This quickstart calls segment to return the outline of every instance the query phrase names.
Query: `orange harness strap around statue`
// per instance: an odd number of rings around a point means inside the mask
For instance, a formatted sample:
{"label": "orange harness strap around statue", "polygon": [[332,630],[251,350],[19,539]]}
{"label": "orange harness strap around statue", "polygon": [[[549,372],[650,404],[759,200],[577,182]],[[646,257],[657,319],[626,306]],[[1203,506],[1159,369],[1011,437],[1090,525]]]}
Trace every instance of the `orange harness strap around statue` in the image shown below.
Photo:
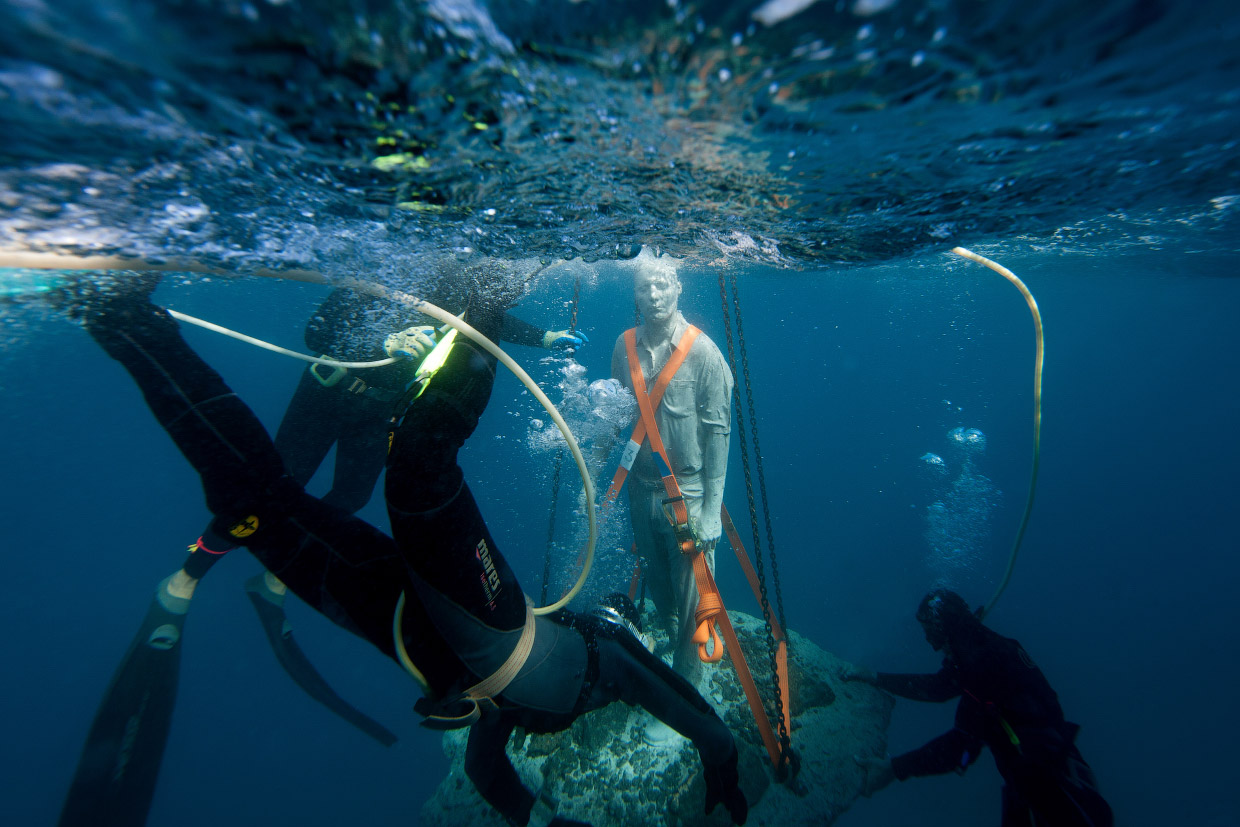
{"label": "orange harness strap around statue", "polygon": [[[655,385],[648,396],[645,392],[645,382],[636,353],[636,328],[630,329],[624,334],[630,369],[630,378],[636,396],[640,390],[639,407],[643,396],[647,399],[653,420],[653,411],[657,409],[670,382],[685,360],[694,342],[701,332],[697,327],[690,325],[656,379]],[[643,442],[648,434],[644,412],[636,424],[612,482],[605,495],[605,503],[613,502],[617,498]],[[656,451],[666,462],[666,456],[660,439]],[[652,449],[656,445],[652,439]]]}
{"label": "orange harness strap around statue", "polygon": [[[629,356],[634,394],[647,399],[651,410],[651,420],[672,378],[683,363],[694,341],[701,332],[697,327],[690,325],[661,371],[651,392],[647,395],[645,389],[645,381],[635,354],[635,342],[636,328],[630,329],[624,333]],[[635,459],[648,434],[644,415],[639,418],[621,458],[620,463],[600,507],[601,514],[607,514],[614,505]],[[640,562],[635,567],[629,598],[634,598],[640,574]],[[683,508],[683,499],[673,476],[671,482],[675,489],[675,494],[668,492],[668,500],[676,500]],[[655,456],[667,466],[661,439]],[[583,556],[579,555],[577,563],[578,570],[583,564]],[[686,510],[683,522],[687,533],[688,516]],[[665,477],[664,483],[667,490],[668,483]],[[669,464],[667,474],[671,473]]]}
{"label": "orange harness strap around statue", "polygon": [[[663,506],[682,552],[693,555],[693,567],[700,601],[695,614],[696,630],[693,638],[703,662],[714,663],[720,661],[725,651],[731,652],[734,667],[773,765],[780,767],[781,749],[714,579],[704,555],[697,547],[689,527],[687,509],[654,417],[654,412],[674,374],[681,365],[699,331],[691,326],[660,373],[653,394],[648,394],[637,354],[635,328],[625,332],[625,339],[631,382],[641,415],[607,495],[607,502],[614,502],[642,443],[648,437],[667,496]],[[721,515],[726,527],[730,527],[729,538],[756,595],[759,591],[756,575],[725,508]],[[781,685],[787,687],[786,645],[781,628],[775,623],[779,644],[777,660]],[[783,694],[785,720],[790,720],[786,690]]]}

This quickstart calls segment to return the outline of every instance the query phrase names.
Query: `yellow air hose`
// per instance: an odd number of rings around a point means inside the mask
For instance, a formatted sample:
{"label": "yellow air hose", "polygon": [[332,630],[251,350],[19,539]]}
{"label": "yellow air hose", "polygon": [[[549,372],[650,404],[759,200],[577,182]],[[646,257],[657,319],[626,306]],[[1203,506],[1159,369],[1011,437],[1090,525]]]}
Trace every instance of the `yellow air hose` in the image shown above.
{"label": "yellow air hose", "polygon": [[954,247],[951,252],[959,256],[982,264],[1010,281],[1024,297],[1032,315],[1035,331],[1034,404],[1034,430],[1032,466],[1028,494],[1023,515],[1007,564],[1006,570],[1000,583],[990,600],[980,612],[979,618],[984,619],[992,610],[1009,583],[1030,517],[1034,499],[1040,461],[1040,436],[1042,413],[1042,384],[1044,353],[1043,325],[1035,298],[1024,283],[1010,270],[987,258],[962,247]]}
{"label": "yellow air hose", "polygon": [[382,367],[401,360],[397,357],[391,357],[379,360],[357,362],[341,361],[311,356],[278,346],[172,309],[165,308],[169,315],[178,320],[237,340],[273,352],[311,363],[346,369],[361,369]]}
{"label": "yellow air hose", "polygon": [[[533,610],[536,615],[550,614],[566,606],[582,589],[592,566],[597,538],[597,521],[594,486],[578,443],[556,407],[526,371],[492,341],[468,324],[444,309],[404,292],[352,278],[330,279],[317,271],[305,270],[278,271],[262,269],[254,272],[255,276],[277,278],[339,287],[344,286],[401,304],[453,328],[492,354],[516,376],[545,409],[560,431],[577,464],[589,506],[587,510],[588,536],[584,565],[574,586],[559,601]],[[0,268],[72,270],[128,270],[199,273],[232,277],[237,274],[189,261],[157,263],[111,256],[77,256],[0,250]],[[194,318],[191,322],[276,352],[284,349]],[[289,351],[288,355],[308,361],[334,366],[348,367],[375,366],[388,363],[386,359],[375,363],[344,363],[309,357]],[[184,316],[170,311],[177,318]]]}

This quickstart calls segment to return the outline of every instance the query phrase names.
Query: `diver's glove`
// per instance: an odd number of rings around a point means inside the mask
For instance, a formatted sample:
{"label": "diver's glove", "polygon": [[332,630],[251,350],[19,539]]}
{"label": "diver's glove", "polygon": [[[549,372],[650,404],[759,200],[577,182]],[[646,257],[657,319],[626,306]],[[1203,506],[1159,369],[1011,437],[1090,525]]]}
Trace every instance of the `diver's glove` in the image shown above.
{"label": "diver's glove", "polygon": [[590,341],[584,332],[573,330],[562,330],[560,331],[548,331],[544,334],[542,345],[545,349],[566,348],[576,348]]}
{"label": "diver's glove", "polygon": [[895,776],[892,763],[890,758],[860,757],[854,755],[854,760],[863,770],[865,774],[862,784],[861,795],[865,797],[870,797],[875,793],[887,786],[895,780]]}
{"label": "diver's glove", "polygon": [[744,825],[748,815],[748,804],[740,787],[737,764],[738,755],[734,745],[731,754],[722,764],[711,766],[704,765],[704,777],[706,789],[704,813],[709,814],[722,802],[736,825]]}
{"label": "diver's glove", "polygon": [[418,325],[390,335],[384,340],[384,350],[390,357],[405,357],[420,362],[435,346],[435,330],[432,326]]}
{"label": "diver's glove", "polygon": [[876,672],[872,668],[861,666],[850,666],[843,669],[840,676],[844,682],[855,681],[866,683],[872,685],[876,684],[878,677]]}

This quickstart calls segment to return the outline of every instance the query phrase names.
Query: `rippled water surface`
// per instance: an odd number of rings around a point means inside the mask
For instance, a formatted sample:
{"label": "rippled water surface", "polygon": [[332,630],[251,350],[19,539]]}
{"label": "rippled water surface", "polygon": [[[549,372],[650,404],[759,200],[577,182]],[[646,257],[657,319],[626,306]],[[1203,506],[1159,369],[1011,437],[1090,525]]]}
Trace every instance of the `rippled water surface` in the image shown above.
{"label": "rippled water surface", "polygon": [[1054,244],[1149,244],[1182,222],[1234,228],[1233,203],[1240,188],[1238,41],[1240,20],[1231,2],[922,2],[882,0],[734,2],[466,0],[92,2],[9,2],[0,9],[0,242],[5,249],[116,252],[153,256],[185,255],[236,268],[295,265],[336,272],[399,270],[416,249],[477,250],[508,258],[613,257],[619,244],[650,243],[696,259],[738,256],[789,266],[881,260],[993,236],[1025,235]]}

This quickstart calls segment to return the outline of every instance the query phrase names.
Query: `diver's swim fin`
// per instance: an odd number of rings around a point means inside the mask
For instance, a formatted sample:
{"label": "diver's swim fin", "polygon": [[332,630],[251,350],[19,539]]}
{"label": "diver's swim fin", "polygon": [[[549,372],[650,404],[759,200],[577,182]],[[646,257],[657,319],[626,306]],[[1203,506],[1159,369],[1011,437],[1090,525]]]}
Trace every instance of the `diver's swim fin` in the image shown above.
{"label": "diver's swim fin", "polygon": [[191,600],[173,595],[168,590],[169,577],[160,583],[157,594],[109,685],[92,724],[58,822],[61,827],[142,827],[149,811],[176,700],[183,625]]}
{"label": "diver's swim fin", "polygon": [[290,676],[306,693],[340,717],[385,746],[391,746],[398,740],[397,736],[341,698],[328,684],[311,663],[293,637],[283,609],[286,589],[280,581],[268,572],[246,580],[245,588],[259,616],[271,646],[279,662]]}

